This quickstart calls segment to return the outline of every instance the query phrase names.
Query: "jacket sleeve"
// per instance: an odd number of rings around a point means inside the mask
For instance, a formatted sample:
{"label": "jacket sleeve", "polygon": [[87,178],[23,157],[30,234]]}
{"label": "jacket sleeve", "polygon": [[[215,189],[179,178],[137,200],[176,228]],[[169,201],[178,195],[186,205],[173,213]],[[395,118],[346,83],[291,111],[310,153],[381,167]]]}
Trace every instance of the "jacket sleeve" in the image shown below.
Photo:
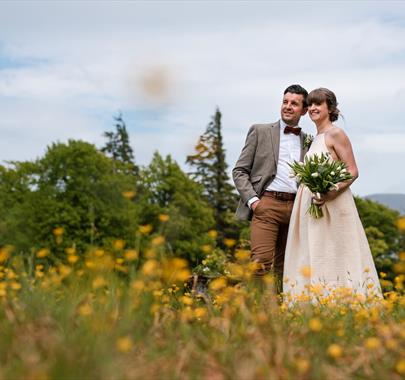
{"label": "jacket sleeve", "polygon": [[254,124],[249,130],[246,139],[245,144],[232,172],[233,180],[235,184],[236,188],[240,195],[243,202],[247,204],[247,201],[253,197],[258,196],[252,185],[251,180],[251,170],[254,162],[257,145],[258,143],[257,129]]}

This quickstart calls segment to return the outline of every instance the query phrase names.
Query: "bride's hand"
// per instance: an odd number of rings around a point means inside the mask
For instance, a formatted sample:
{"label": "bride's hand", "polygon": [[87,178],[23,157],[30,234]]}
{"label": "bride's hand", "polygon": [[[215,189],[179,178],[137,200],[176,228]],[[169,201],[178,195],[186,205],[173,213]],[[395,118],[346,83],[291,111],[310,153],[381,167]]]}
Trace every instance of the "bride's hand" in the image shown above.
{"label": "bride's hand", "polygon": [[322,206],[325,202],[334,200],[338,195],[338,192],[334,190],[332,190],[324,194],[316,193],[312,195],[312,203],[317,205]]}
{"label": "bride's hand", "polygon": [[315,204],[321,206],[325,203],[324,194],[317,193],[313,193],[315,194],[312,194],[312,198],[311,200],[312,204]]}

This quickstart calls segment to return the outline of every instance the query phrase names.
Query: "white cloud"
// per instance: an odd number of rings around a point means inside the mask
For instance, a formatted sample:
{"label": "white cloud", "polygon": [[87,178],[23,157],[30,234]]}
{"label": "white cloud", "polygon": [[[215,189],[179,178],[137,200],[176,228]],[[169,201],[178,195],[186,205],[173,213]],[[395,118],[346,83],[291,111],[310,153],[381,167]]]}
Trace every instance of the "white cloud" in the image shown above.
{"label": "white cloud", "polygon": [[[81,138],[100,144],[102,132],[110,127],[111,116],[119,109],[137,114],[129,126],[138,162],[146,165],[155,150],[172,154],[182,165],[218,105],[223,113],[225,146],[229,165],[233,165],[243,144],[248,127],[255,122],[273,121],[278,118],[281,93],[288,84],[299,82],[309,89],[321,86],[329,87],[336,92],[345,121],[340,123],[347,131],[353,142],[362,174],[353,189],[366,195],[374,185],[405,193],[405,180],[394,176],[394,165],[386,161],[393,153],[397,159],[405,160],[405,153],[400,149],[403,142],[402,105],[405,99],[405,26],[401,21],[405,13],[405,6],[397,1],[382,5],[374,2],[358,4],[335,2],[237,3],[182,3],[81,2],[27,2],[14,5],[7,3],[0,4],[0,22],[2,26],[1,53],[16,60],[22,65],[0,69],[0,110],[2,114],[0,150],[4,159],[34,159],[51,141]],[[168,78],[164,101],[152,102],[139,85],[139,78],[145,75],[145,71],[156,72],[156,68],[164,68]],[[385,163],[386,183],[375,183],[373,167],[380,167],[381,162]],[[137,111],[147,109],[160,111],[158,120],[152,121]],[[314,134],[314,126],[307,118],[302,125]]]}
{"label": "white cloud", "polygon": [[388,134],[382,130],[381,133],[368,134],[364,134],[358,141],[357,150],[362,153],[366,153],[379,155],[380,154],[399,155],[403,155],[405,150],[405,131],[401,133],[392,133]]}

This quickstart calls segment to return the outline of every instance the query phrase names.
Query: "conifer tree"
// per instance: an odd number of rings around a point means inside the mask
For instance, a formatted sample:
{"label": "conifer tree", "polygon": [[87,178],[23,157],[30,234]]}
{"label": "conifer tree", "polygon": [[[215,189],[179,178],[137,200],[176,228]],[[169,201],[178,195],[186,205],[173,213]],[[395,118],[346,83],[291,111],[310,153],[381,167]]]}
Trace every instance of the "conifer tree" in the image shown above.
{"label": "conifer tree", "polygon": [[[124,164],[125,169],[123,171],[129,174],[130,173],[136,174],[139,171],[135,163],[134,155],[132,147],[130,145],[128,132],[127,131],[125,122],[122,117],[122,113],[119,113],[118,116],[114,116],[115,124],[116,131],[108,131],[103,133],[103,135],[107,140],[105,146],[101,148],[101,151],[113,159],[114,162]],[[115,171],[119,170],[118,169],[116,164]]]}
{"label": "conifer tree", "polygon": [[233,214],[236,208],[237,198],[233,187],[230,183],[230,179],[227,173],[227,164],[225,158],[225,150],[223,144],[221,119],[222,115],[218,107],[215,113],[207,127],[205,133],[200,136],[195,147],[196,153],[187,157],[187,163],[195,170],[190,173],[192,178],[203,185],[205,197],[213,208],[215,213],[216,228],[219,233],[219,239],[225,237],[236,237],[237,233],[234,228],[230,228],[234,223],[233,218]]}

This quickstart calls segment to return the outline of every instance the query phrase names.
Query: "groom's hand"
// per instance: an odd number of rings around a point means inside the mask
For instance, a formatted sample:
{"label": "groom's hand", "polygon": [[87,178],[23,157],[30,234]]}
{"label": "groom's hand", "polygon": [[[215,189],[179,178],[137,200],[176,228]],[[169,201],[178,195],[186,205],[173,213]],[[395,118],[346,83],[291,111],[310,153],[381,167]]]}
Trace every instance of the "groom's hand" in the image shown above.
{"label": "groom's hand", "polygon": [[252,211],[255,211],[255,209],[260,202],[260,200],[255,201],[254,203],[252,203],[251,207]]}

